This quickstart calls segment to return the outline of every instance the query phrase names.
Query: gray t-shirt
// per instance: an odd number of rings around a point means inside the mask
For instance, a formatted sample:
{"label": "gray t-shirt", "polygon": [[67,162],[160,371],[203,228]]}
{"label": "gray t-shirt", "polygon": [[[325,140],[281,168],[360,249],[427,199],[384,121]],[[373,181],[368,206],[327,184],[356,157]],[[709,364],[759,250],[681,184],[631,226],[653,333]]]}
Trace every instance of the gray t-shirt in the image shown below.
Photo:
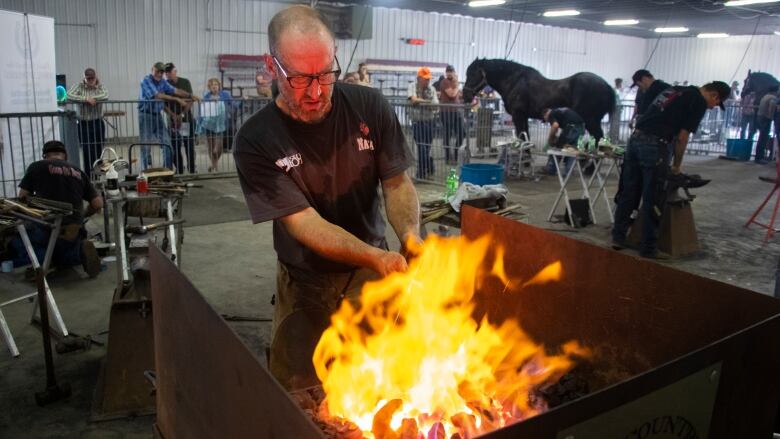
{"label": "gray t-shirt", "polygon": [[350,271],[355,267],[324,259],[291,236],[279,219],[309,207],[314,208],[325,220],[337,225],[373,247],[386,248],[385,223],[380,212],[379,182],[402,173],[412,164],[412,158],[401,127],[394,111],[377,90],[357,85],[337,83],[333,92],[332,109],[322,122],[314,124],[299,123],[281,112],[273,102],[247,120],[237,133],[234,154],[241,186],[254,224],[274,219],[274,245],[280,261],[296,267],[321,273]]}

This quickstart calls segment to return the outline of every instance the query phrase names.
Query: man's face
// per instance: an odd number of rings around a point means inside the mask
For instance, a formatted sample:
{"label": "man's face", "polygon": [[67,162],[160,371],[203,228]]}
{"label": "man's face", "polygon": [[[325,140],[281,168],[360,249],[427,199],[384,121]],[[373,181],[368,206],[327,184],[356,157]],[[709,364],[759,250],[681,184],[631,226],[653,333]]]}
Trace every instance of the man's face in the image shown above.
{"label": "man's face", "polygon": [[178,77],[177,69],[175,68],[174,67],[171,71],[166,73],[167,75],[168,80],[173,81],[177,81]]}
{"label": "man's face", "polygon": [[718,93],[714,91],[705,91],[703,94],[704,98],[707,103],[708,108],[713,108],[716,106],[720,105],[721,101],[720,97]]}
{"label": "man's face", "polygon": [[419,77],[419,75],[417,79],[419,85],[422,87],[428,87],[428,86],[430,83],[430,78]]}
{"label": "man's face", "polygon": [[163,78],[163,74],[164,72],[153,67],[152,70],[152,75],[155,81],[159,81]]}
{"label": "man's face", "polygon": [[654,81],[654,78],[647,76],[643,76],[638,83],[637,83],[640,90],[645,91],[647,91],[650,86]]}
{"label": "man's face", "polygon": [[87,76],[85,77],[85,81],[88,86],[93,87],[96,85],[96,76],[92,75],[93,76]]}
{"label": "man's face", "polygon": [[446,78],[451,81],[456,79],[457,77],[457,75],[455,71],[453,70],[449,71],[446,71]]}
{"label": "man's face", "polygon": [[319,74],[335,70],[335,43],[325,31],[304,34],[294,30],[287,30],[280,35],[276,56],[284,71],[269,57],[268,67],[277,80],[279,91],[277,103],[283,111],[295,119],[307,123],[314,123],[324,119],[332,107],[331,101],[333,90],[333,84],[327,85],[320,84],[318,80],[313,80],[309,86],[302,89],[292,88],[284,72],[291,77],[302,74]]}

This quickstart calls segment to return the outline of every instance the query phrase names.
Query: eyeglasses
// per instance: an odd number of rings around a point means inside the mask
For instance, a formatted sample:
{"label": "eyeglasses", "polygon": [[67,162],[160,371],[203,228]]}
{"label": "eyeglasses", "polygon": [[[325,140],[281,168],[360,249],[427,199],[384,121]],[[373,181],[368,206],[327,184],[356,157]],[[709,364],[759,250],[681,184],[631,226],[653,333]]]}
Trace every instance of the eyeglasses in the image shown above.
{"label": "eyeglasses", "polygon": [[289,75],[276,57],[272,55],[272,57],[292,88],[297,89],[304,89],[310,86],[313,80],[317,80],[318,84],[323,85],[330,85],[336,82],[341,73],[340,65],[337,58],[334,55],[334,59],[336,63],[337,69],[332,71],[322,73],[314,74]]}

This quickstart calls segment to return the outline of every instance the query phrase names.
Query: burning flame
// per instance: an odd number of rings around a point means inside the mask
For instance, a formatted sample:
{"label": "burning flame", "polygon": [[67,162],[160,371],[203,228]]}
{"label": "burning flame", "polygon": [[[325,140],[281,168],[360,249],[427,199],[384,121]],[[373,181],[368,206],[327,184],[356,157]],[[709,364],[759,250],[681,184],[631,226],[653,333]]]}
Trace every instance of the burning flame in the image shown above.
{"label": "burning flame", "polygon": [[313,359],[316,371],[326,394],[327,412],[332,417],[347,419],[358,426],[366,437],[380,439],[410,437],[447,438],[457,432],[465,439],[535,415],[546,408],[529,404],[529,391],[542,384],[559,378],[574,365],[573,356],[588,356],[588,351],[573,341],[565,344],[560,355],[547,356],[544,347],[530,339],[513,319],[496,326],[485,318],[480,322],[474,321],[472,298],[479,282],[493,275],[507,284],[527,286],[559,280],[562,270],[560,261],[549,265],[528,281],[510,279],[504,271],[503,248],[494,248],[492,268],[486,273],[483,267],[492,244],[488,236],[470,242],[467,238],[442,238],[433,236],[412,250],[418,256],[410,262],[409,269],[366,284],[362,290],[359,310],[345,300],[317,345]]}

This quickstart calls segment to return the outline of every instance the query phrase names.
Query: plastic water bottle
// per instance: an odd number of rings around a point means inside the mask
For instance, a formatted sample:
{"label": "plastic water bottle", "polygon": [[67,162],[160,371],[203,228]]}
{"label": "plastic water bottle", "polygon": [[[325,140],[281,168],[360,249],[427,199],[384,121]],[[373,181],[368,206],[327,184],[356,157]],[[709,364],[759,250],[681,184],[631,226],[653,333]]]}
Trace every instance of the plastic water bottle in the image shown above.
{"label": "plastic water bottle", "polygon": [[119,195],[118,178],[118,174],[116,170],[112,164],[106,173],[106,192],[109,197],[115,197]]}
{"label": "plastic water bottle", "polygon": [[457,191],[458,187],[458,180],[459,180],[456,169],[451,168],[447,177],[446,182],[446,186],[445,201],[454,196]]}

